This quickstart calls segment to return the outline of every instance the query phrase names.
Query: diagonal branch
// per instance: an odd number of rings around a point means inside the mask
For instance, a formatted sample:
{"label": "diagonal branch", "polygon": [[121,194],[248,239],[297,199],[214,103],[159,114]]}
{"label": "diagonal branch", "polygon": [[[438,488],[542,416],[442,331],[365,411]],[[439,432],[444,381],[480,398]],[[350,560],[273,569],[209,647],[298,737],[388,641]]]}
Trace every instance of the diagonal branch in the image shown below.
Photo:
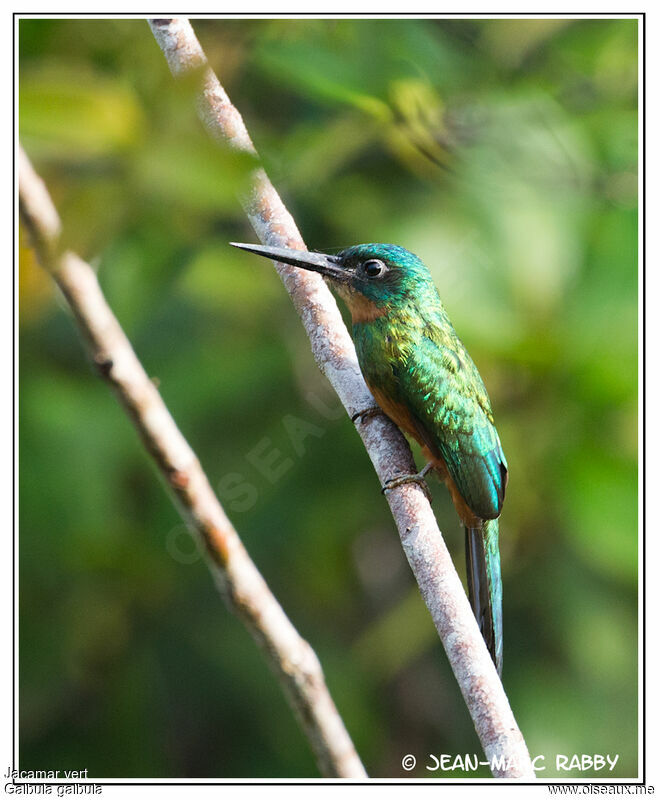
{"label": "diagonal branch", "polygon": [[[388,500],[407,557],[440,636],[495,777],[535,777],[526,746],[494,666],[479,631],[465,593],[424,492],[417,484],[405,484],[388,493]],[[358,367],[355,349],[330,292],[319,275],[278,263],[277,270],[303,322],[316,362],[333,386],[351,418],[375,405]],[[175,77],[199,76],[198,111],[212,137],[237,150],[256,155],[256,151],[238,110],[234,107],[210,66],[189,22],[183,18],[149,19],[150,27]],[[263,245],[306,249],[294,221],[262,168],[253,170],[249,190],[243,202],[248,218]],[[395,425],[381,414],[357,419],[356,426],[382,484],[393,477],[415,471],[409,446]]]}
{"label": "diagonal branch", "polygon": [[367,776],[326,686],[320,664],[311,646],[297,633],[251,559],[213,491],[195,454],[179,430],[154,385],[147,375],[104,297],[93,269],[75,254],[61,249],[59,217],[43,182],[35,172],[25,153],[19,149],[19,204],[21,218],[29,234],[40,262],[60,287],[72,310],[95,365],[114,390],[138,431],[144,444],[173,493],[180,512],[203,542],[210,570],[229,606],[243,622],[264,653],[314,750],[321,773],[327,777],[363,778]]}

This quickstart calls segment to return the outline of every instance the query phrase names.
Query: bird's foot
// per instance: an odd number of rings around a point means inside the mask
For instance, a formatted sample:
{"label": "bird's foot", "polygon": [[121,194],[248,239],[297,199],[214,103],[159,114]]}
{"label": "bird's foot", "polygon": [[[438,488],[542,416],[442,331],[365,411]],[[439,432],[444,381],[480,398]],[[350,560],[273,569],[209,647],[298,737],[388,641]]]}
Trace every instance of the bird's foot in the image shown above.
{"label": "bird's foot", "polygon": [[404,475],[388,480],[380,491],[384,494],[399,486],[409,483],[417,483],[421,487],[430,503],[432,502],[432,496],[426,482],[425,477],[434,465],[429,461],[421,471],[415,474]]}
{"label": "bird's foot", "polygon": [[352,415],[351,420],[355,424],[358,420],[364,422],[371,417],[384,413],[380,407],[376,405],[367,408]]}

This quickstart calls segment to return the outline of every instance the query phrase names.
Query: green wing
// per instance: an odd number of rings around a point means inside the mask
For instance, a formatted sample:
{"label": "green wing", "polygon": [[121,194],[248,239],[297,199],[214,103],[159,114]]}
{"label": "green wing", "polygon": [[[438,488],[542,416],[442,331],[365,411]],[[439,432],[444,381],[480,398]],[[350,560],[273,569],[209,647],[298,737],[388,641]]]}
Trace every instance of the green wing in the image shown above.
{"label": "green wing", "polygon": [[432,452],[442,457],[452,478],[469,508],[481,519],[492,519],[499,516],[503,503],[507,479],[507,465],[494,424],[488,396],[482,380],[472,360],[448,322],[443,319],[443,327],[428,326],[414,349],[410,351],[405,363],[397,372],[399,396],[414,416],[420,436]]}

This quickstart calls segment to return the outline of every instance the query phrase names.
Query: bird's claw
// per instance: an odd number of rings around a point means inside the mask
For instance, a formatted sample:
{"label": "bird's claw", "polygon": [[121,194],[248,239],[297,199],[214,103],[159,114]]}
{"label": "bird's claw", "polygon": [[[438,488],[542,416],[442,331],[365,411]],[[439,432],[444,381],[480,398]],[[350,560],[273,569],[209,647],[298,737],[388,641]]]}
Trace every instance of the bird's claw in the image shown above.
{"label": "bird's claw", "polygon": [[367,408],[352,415],[351,420],[354,423],[359,420],[362,422],[373,416],[384,413],[380,407],[376,405]]}
{"label": "bird's claw", "polygon": [[409,483],[416,483],[421,487],[430,503],[432,503],[432,496],[425,478],[427,474],[433,467],[433,463],[428,463],[419,473],[404,475],[388,480],[382,488],[380,493],[385,494],[397,487]]}

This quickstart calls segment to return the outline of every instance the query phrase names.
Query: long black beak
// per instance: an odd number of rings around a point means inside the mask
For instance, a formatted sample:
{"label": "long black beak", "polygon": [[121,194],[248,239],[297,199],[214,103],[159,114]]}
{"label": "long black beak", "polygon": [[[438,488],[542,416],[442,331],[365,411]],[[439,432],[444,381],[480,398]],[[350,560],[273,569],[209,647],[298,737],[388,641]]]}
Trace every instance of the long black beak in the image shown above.
{"label": "long black beak", "polygon": [[340,282],[348,282],[351,277],[349,271],[340,266],[340,259],[336,256],[307,251],[231,242],[232,246],[272,259],[278,262],[317,272],[333,280]]}

